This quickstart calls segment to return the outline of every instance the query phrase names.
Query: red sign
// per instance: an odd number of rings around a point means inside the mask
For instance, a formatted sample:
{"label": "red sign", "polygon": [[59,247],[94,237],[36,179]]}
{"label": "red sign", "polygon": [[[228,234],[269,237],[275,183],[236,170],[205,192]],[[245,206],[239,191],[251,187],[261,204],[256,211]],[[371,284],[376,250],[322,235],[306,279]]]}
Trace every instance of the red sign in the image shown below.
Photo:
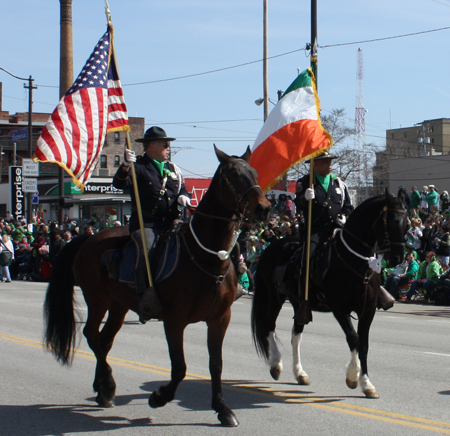
{"label": "red sign", "polygon": [[212,180],[211,178],[206,179],[194,178],[185,178],[184,180],[186,189],[191,195],[191,203],[193,207],[197,206],[208,189]]}

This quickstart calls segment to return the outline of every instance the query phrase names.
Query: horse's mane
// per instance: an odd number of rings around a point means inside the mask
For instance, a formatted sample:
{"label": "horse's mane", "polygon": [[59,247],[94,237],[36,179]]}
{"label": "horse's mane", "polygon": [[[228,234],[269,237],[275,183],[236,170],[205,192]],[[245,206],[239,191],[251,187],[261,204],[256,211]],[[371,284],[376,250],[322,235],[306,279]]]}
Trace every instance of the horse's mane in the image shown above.
{"label": "horse's mane", "polygon": [[352,221],[357,219],[359,220],[362,216],[366,220],[370,218],[370,214],[371,214],[383,204],[384,205],[386,201],[386,194],[379,194],[368,198],[358,205],[350,215],[348,219]]}

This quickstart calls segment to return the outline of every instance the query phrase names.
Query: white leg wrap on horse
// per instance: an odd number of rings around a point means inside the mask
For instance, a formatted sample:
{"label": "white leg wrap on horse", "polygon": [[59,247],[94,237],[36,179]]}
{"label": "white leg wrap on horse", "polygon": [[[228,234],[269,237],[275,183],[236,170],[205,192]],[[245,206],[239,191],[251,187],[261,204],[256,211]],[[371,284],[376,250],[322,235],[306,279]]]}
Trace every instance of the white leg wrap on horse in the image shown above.
{"label": "white leg wrap on horse", "polygon": [[352,389],[355,389],[357,386],[361,368],[360,369],[360,364],[356,349],[355,350],[351,352],[351,358],[350,362],[347,366],[347,371],[346,382],[348,386]]}
{"label": "white leg wrap on horse", "polygon": [[270,372],[272,376],[275,380],[278,380],[280,376],[283,369],[283,366],[281,354],[277,345],[276,340],[275,332],[269,332],[268,338],[269,348],[269,360],[268,362],[270,366]]}
{"label": "white leg wrap on horse", "polygon": [[367,374],[361,374],[359,382],[362,390],[366,397],[371,398],[379,398],[378,392],[377,392],[376,388],[372,385]]}
{"label": "white leg wrap on horse", "polygon": [[281,371],[282,369],[282,358],[281,353],[276,342],[276,339],[275,332],[269,332],[268,338],[269,346],[269,364],[271,367],[278,366],[276,365],[281,366]]}
{"label": "white leg wrap on horse", "polygon": [[306,372],[303,370],[301,362],[300,347],[302,339],[302,333],[296,334],[293,331],[291,341],[293,352],[293,370],[294,376],[298,383],[302,385],[309,385],[309,378]]}

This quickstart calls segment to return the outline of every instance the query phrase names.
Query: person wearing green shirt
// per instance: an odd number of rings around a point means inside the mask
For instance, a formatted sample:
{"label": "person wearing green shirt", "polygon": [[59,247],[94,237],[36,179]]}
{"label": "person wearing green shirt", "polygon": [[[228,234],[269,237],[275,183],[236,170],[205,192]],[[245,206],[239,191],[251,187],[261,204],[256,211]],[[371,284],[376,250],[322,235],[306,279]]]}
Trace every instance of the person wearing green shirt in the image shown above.
{"label": "person wearing green shirt", "polygon": [[412,253],[407,253],[406,260],[408,264],[405,272],[397,275],[393,274],[393,275],[388,276],[386,283],[386,289],[393,297],[397,299],[398,297],[399,286],[405,285],[410,283],[411,281],[416,280],[419,269],[419,265]]}
{"label": "person wearing green shirt", "polygon": [[440,275],[441,267],[439,263],[436,259],[436,254],[431,251],[426,254],[426,260],[421,264],[418,275],[420,277],[412,283],[409,291],[406,296],[407,297],[405,301],[410,301],[415,292],[417,288],[423,288],[424,296],[426,301],[429,301],[430,297],[431,288],[437,281]]}
{"label": "person wearing green shirt", "polygon": [[427,201],[428,207],[429,212],[433,212],[437,210],[439,206],[440,197],[436,190],[434,185],[429,185],[429,191],[426,195],[425,200]]}
{"label": "person wearing green shirt", "polygon": [[410,200],[409,209],[412,213],[413,209],[416,211],[420,208],[421,196],[416,186],[413,186],[410,195]]}

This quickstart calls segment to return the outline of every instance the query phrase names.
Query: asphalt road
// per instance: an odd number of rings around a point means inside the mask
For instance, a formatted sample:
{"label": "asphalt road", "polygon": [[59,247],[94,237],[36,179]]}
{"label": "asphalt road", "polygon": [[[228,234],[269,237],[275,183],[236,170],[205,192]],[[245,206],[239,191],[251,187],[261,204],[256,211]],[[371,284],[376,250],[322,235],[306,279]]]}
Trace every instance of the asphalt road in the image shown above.
{"label": "asphalt road", "polygon": [[[206,327],[202,322],[186,329],[185,342],[188,376],[180,386],[173,402],[160,409],[149,409],[148,394],[169,381],[170,364],[161,321],[140,325],[135,314],[130,313],[123,328],[117,337],[109,359],[117,384],[115,407],[107,409],[97,407],[92,389],[95,361],[82,334],[78,335],[79,349],[71,368],[61,367],[50,354],[44,351],[41,343],[43,332],[42,309],[46,285],[26,281],[0,285],[0,436],[89,435],[208,435],[324,435],[420,435],[433,433],[450,434],[450,308],[398,303],[389,312],[378,312],[372,325],[369,358],[369,377],[381,396],[376,400],[367,400],[359,389],[349,390],[345,384],[345,367],[350,357],[345,338],[338,324],[330,314],[314,314],[314,321],[306,328],[302,348],[303,366],[310,376],[311,386],[296,385],[291,371],[292,355],[290,344],[292,311],[287,304],[280,315],[277,330],[284,358],[284,371],[278,383],[272,380],[264,361],[257,356],[252,343],[250,328],[251,297],[243,297],[233,305],[233,317],[224,343],[224,394],[226,402],[236,413],[240,426],[235,429],[222,428],[210,406],[211,395],[206,344]],[[79,290],[77,294],[82,321],[87,317]]]}

